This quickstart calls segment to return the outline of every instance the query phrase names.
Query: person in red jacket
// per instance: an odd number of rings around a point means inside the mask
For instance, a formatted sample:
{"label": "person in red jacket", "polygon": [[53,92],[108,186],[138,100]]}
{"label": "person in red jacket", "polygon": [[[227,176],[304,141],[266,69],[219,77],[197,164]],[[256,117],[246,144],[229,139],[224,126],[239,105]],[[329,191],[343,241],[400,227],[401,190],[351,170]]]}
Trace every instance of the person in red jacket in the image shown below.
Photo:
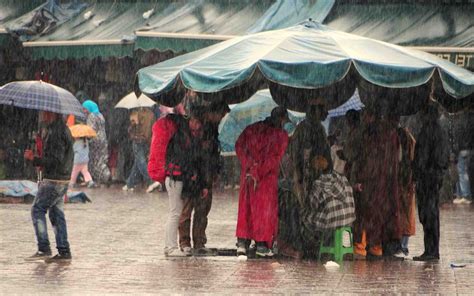
{"label": "person in red jacket", "polygon": [[148,171],[151,178],[155,181],[165,184],[168,194],[170,207],[166,227],[165,244],[165,248],[164,252],[166,257],[191,256],[191,252],[184,252],[178,246],[177,240],[179,220],[183,207],[182,193],[190,190],[191,183],[200,188],[201,184],[196,184],[200,179],[198,153],[200,130],[201,124],[197,117],[192,116],[189,120],[182,115],[176,114],[170,114],[165,117],[158,120],[153,126],[152,133],[153,131],[148,167]]}
{"label": "person in red jacket", "polygon": [[238,216],[236,235],[238,239],[237,244],[237,255],[245,255],[252,239],[256,242],[257,249],[256,256],[261,257],[269,257],[273,256],[271,249],[273,242],[277,235],[278,217],[278,185],[279,165],[288,144],[288,135],[283,128],[284,124],[289,121],[287,110],[282,107],[276,107],[271,111],[271,116],[264,120],[248,126],[239,137],[236,143],[236,153],[241,165],[241,173]]}

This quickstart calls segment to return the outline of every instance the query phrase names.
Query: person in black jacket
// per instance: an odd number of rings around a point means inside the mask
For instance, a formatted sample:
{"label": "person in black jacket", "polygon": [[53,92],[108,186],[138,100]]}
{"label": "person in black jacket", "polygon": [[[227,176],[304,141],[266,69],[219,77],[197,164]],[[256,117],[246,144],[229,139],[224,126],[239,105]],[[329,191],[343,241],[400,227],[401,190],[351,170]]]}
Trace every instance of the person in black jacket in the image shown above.
{"label": "person in black jacket", "polygon": [[439,260],[439,241],[440,237],[439,206],[439,190],[442,184],[442,180],[444,172],[448,167],[449,155],[448,138],[438,122],[439,114],[437,107],[430,104],[421,111],[421,127],[416,139],[415,150],[415,154],[413,166],[413,176],[416,183],[416,196],[418,208],[419,219],[423,227],[425,252],[420,256],[413,257],[413,261],[426,261]]}
{"label": "person in black jacket", "polygon": [[192,238],[195,255],[206,255],[208,250],[204,247],[207,242],[206,231],[208,223],[208,215],[211,209],[212,203],[212,190],[213,182],[220,169],[220,147],[218,137],[218,126],[220,121],[230,110],[226,104],[221,104],[215,103],[208,106],[195,106],[191,108],[192,117],[196,117],[200,123],[199,127],[202,133],[199,137],[192,136],[196,143],[193,148],[196,162],[191,169],[196,171],[196,179],[197,183],[194,190],[183,190],[183,210],[180,217],[179,230],[179,237],[180,245],[184,252],[191,252],[191,217],[192,219]]}
{"label": "person in black jacket", "polygon": [[[55,113],[47,112],[42,112],[41,116],[47,125],[47,134],[44,140],[43,156],[40,158],[34,156],[31,150],[25,151],[25,159],[32,161],[34,166],[42,168],[42,172],[44,179],[40,179],[39,188],[31,210],[31,214],[36,235],[38,247],[38,251],[26,260],[46,259],[46,262],[70,261],[71,257],[70,247],[68,242],[66,221],[63,209],[64,205],[63,197],[67,190],[72,168],[73,158],[73,140],[69,130],[63,121],[61,116]],[[52,254],[47,231],[47,225],[45,215],[49,211],[49,218],[53,226],[56,239],[56,245],[59,253],[56,256],[49,258]]]}

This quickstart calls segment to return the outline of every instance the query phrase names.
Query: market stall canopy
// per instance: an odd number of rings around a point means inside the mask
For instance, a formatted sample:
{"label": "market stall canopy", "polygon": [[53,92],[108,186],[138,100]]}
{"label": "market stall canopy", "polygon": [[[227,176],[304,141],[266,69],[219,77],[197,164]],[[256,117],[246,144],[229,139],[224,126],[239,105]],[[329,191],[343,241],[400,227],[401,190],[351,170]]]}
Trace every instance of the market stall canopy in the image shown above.
{"label": "market stall canopy", "polygon": [[446,1],[442,2],[434,1],[346,1],[336,1],[323,23],[334,29],[396,44],[406,46],[422,47],[420,49],[437,55],[465,68],[474,70],[474,1]]}
{"label": "market stall canopy", "polygon": [[132,56],[134,48],[134,30],[138,27],[144,25],[146,21],[142,16],[143,11],[148,10],[150,6],[155,5],[149,1],[82,1],[88,5],[81,13],[73,18],[68,22],[63,24],[53,32],[35,39],[34,41],[28,42],[24,42],[23,46],[27,48],[31,53],[33,59],[37,59],[41,58],[48,59],[86,58],[105,57],[119,57]]}
{"label": "market stall canopy", "polygon": [[88,7],[69,21],[59,26],[53,31],[23,43],[31,53],[34,59],[44,58],[46,59],[87,58],[112,56],[117,57],[132,56],[134,49],[150,50],[155,49],[162,51],[187,52],[202,48],[231,38],[238,35],[293,25],[311,17],[317,20],[324,20],[335,0],[324,1],[320,0],[311,1],[303,0],[286,1],[282,0],[271,0],[253,1],[249,0],[233,1],[200,0],[180,1],[151,0],[129,1],[102,1],[82,0]]}
{"label": "market stall canopy", "polygon": [[207,1],[187,1],[182,7],[172,6],[160,12],[148,22],[146,26],[137,30],[136,48],[145,50],[156,49],[161,51],[170,50],[175,52],[194,51],[236,36],[263,31],[284,28],[301,22],[309,18],[321,21],[325,18],[334,3],[334,0],[318,0],[314,1],[300,0],[289,1],[285,0],[241,1]]}
{"label": "market stall canopy", "polygon": [[273,98],[277,103],[295,111],[305,111],[310,99],[321,97],[328,99],[330,108],[338,106],[348,100],[358,85],[362,102],[367,106],[404,115],[416,113],[427,101],[434,82],[436,98],[449,107],[473,101],[474,85],[474,74],[430,54],[367,38],[334,30],[312,20],[286,29],[270,31],[239,37],[141,69],[137,72],[139,90],[162,105],[173,106],[179,103],[188,89],[198,92],[201,97],[207,100],[225,100],[228,104],[244,101],[261,88],[269,87]]}
{"label": "market stall canopy", "polygon": [[11,21],[6,27],[6,29],[9,33],[18,37],[20,41],[27,41],[49,33],[68,21],[75,16],[79,15],[81,11],[85,9],[87,5],[78,0],[71,0],[62,2],[58,0],[47,0],[45,3],[16,19]]}
{"label": "market stall canopy", "polygon": [[0,46],[6,45],[9,40],[10,36],[6,30],[7,26],[14,23],[15,20],[24,15],[30,12],[45,2],[42,0],[21,1],[15,0],[0,0]]}

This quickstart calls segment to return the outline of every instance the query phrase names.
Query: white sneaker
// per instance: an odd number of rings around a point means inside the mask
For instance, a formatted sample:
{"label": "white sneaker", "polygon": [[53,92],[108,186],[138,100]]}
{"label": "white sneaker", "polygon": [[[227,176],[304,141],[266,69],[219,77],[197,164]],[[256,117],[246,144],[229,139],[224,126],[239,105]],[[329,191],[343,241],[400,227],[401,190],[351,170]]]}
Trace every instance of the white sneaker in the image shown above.
{"label": "white sneaker", "polygon": [[148,187],[146,191],[147,193],[151,193],[152,192],[156,189],[158,189],[158,191],[162,191],[162,186],[160,182],[155,182],[148,186]]}
{"label": "white sneaker", "polygon": [[237,256],[246,256],[247,251],[245,247],[241,246],[240,246],[238,247],[237,248]]}
{"label": "white sneaker", "polygon": [[190,247],[184,247],[182,250],[184,254],[188,255],[186,256],[191,256],[192,254],[192,248]]}
{"label": "white sneaker", "polygon": [[463,197],[459,198],[457,198],[453,200],[453,204],[471,204],[472,202],[472,201]]}
{"label": "white sneaker", "polygon": [[130,188],[126,185],[122,187],[122,190],[125,191],[134,191],[134,188]]}
{"label": "white sneaker", "polygon": [[190,255],[189,253],[189,255],[182,251],[181,249],[177,248],[170,248],[172,249],[165,250],[165,256],[168,257],[189,257]]}

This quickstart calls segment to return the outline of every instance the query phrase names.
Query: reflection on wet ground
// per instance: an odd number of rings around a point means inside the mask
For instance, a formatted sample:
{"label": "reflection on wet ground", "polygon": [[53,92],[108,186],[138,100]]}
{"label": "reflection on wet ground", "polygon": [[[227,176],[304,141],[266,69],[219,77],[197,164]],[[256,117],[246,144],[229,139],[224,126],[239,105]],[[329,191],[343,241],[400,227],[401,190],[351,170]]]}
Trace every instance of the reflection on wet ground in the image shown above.
{"label": "reflection on wet ground", "polygon": [[[441,210],[441,251],[442,260],[438,263],[422,263],[409,260],[402,262],[385,261],[367,262],[362,261],[346,262],[339,269],[327,270],[318,262],[282,260],[262,260],[239,261],[234,257],[201,257],[166,259],[163,254],[163,237],[168,204],[166,194],[124,193],[118,188],[89,190],[93,204],[69,204],[65,205],[73,258],[71,264],[46,264],[42,262],[26,262],[23,258],[35,253],[35,241],[30,215],[30,205],[18,204],[0,204],[0,294],[23,293],[85,293],[92,294],[115,293],[255,293],[415,293],[472,294],[474,290],[474,237],[472,233],[474,222],[474,206],[449,206]],[[234,238],[238,196],[237,190],[215,195],[208,228],[208,247],[232,248],[236,242]],[[419,255],[422,250],[422,229],[418,223],[417,234],[410,242],[410,255]],[[463,268],[450,268],[451,262],[463,262],[468,264]],[[50,240],[54,243],[54,237],[50,228]]]}

